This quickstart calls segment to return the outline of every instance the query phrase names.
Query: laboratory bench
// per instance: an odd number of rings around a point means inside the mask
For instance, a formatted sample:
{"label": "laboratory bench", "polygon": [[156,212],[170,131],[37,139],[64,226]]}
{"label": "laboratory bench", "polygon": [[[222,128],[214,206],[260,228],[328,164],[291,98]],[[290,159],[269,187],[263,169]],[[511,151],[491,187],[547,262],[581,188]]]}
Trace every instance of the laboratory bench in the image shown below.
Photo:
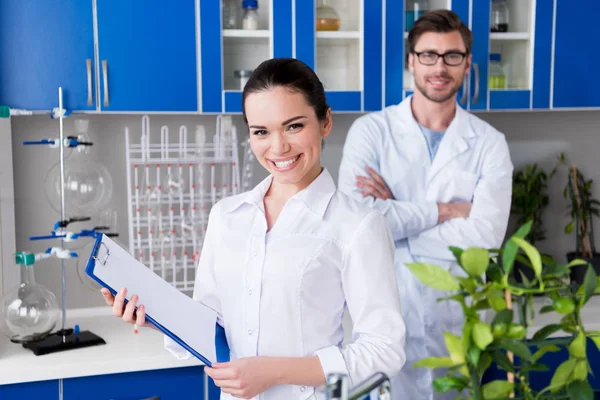
{"label": "laboratory bench", "polygon": [[67,327],[79,326],[82,331],[91,331],[105,340],[106,344],[38,356],[31,351],[11,342],[6,337],[0,338],[0,400],[39,398],[47,400],[103,399],[126,400],[139,400],[152,398],[169,399],[218,399],[220,391],[203,372],[203,365],[198,359],[178,360],[163,348],[163,334],[153,329],[141,327],[136,335],[133,330],[133,326],[112,315],[109,307],[67,311]]}

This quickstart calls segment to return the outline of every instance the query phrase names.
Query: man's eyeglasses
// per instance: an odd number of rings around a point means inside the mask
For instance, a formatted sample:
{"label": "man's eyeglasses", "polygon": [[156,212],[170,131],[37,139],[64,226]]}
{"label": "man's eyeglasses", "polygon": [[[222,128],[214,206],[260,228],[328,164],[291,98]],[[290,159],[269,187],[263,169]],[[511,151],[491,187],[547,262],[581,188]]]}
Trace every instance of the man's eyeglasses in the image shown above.
{"label": "man's eyeglasses", "polygon": [[453,51],[442,54],[430,51],[423,52],[413,52],[417,57],[421,64],[430,66],[436,64],[439,57],[442,57],[445,64],[449,66],[457,66],[461,64],[464,60],[467,54],[467,53]]}

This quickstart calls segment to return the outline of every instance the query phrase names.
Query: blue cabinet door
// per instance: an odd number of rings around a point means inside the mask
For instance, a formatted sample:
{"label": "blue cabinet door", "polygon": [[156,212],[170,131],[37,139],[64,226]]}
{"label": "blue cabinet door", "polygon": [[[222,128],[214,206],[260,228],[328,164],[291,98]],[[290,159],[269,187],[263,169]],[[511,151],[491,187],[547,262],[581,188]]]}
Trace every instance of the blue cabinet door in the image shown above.
{"label": "blue cabinet door", "polygon": [[94,69],[94,42],[92,1],[50,0],[12,1],[2,2],[0,14],[0,103],[15,108],[35,110],[49,110],[58,106],[58,87],[63,86],[63,107],[72,110],[88,110],[96,108]]}
{"label": "blue cabinet door", "polygon": [[198,111],[198,89],[196,51],[196,9],[194,0],[183,0],[172,3],[156,0],[97,0],[98,41],[100,88],[100,109],[107,111],[150,111],[185,112]]}
{"label": "blue cabinet door", "polygon": [[48,381],[44,381],[23,383],[4,385],[0,385],[0,399],[4,400],[19,399],[17,400],[26,399],[36,399],[59,400],[59,380],[50,380]]}
{"label": "blue cabinet door", "polygon": [[583,0],[576,3],[566,0],[556,0],[553,90],[553,108],[581,108],[600,107],[600,92],[592,81],[594,72],[600,62],[600,54],[597,50],[598,36],[597,26],[600,15],[600,2],[593,0]]}
{"label": "blue cabinet door", "polygon": [[481,0],[473,3],[471,23],[471,28],[473,35],[472,60],[472,64],[470,76],[469,109],[474,110],[487,110],[488,88],[488,71],[489,49],[490,21],[490,13],[491,1],[485,0]]}
{"label": "blue cabinet door", "polygon": [[162,400],[177,400],[181,399],[204,400],[204,384],[203,367],[184,367],[180,368],[165,369],[126,373],[73,378],[63,380],[63,400],[138,400],[156,397]]}

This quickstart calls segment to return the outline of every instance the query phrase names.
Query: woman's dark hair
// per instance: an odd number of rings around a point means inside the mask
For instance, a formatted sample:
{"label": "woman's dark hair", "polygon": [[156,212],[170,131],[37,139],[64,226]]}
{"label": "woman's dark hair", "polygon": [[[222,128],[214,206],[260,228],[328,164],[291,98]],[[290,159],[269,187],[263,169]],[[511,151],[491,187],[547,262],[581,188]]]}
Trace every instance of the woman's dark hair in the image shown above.
{"label": "woman's dark hair", "polygon": [[243,90],[242,97],[242,109],[244,121],[247,123],[245,108],[245,102],[248,95],[268,90],[279,87],[285,88],[293,92],[300,93],[304,96],[306,100],[313,108],[318,119],[325,120],[329,107],[327,104],[323,85],[313,70],[307,65],[301,61],[291,58],[274,58],[263,62],[254,70]]}

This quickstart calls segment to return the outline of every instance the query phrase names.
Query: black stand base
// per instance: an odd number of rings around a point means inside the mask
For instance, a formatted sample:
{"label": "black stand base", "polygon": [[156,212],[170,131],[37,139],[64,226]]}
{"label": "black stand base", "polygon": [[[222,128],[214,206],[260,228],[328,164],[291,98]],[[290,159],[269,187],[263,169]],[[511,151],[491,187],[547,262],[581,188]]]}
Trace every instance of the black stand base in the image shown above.
{"label": "black stand base", "polygon": [[95,334],[88,331],[82,331],[77,334],[73,332],[73,329],[65,329],[52,334],[39,341],[23,343],[23,347],[32,350],[36,356],[80,348],[93,346],[97,345],[106,344],[104,340]]}

